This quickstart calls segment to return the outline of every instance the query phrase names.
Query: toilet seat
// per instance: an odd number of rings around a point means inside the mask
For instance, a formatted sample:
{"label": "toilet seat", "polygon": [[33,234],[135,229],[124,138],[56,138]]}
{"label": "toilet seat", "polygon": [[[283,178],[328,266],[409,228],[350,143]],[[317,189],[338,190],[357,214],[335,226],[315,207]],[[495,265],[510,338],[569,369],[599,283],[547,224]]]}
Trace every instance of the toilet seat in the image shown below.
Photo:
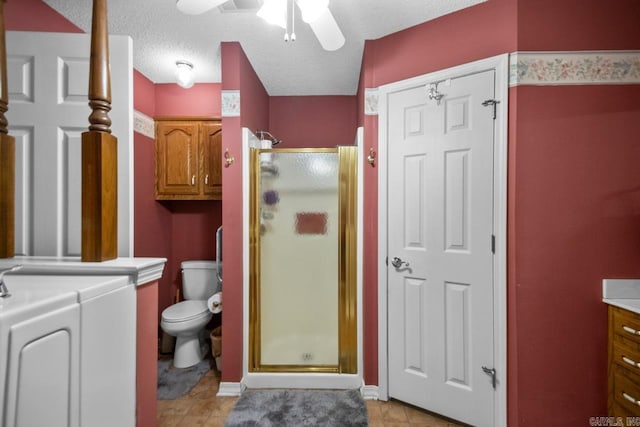
{"label": "toilet seat", "polygon": [[165,309],[162,313],[162,321],[169,323],[183,322],[207,315],[210,313],[207,306],[207,301],[195,300],[186,300],[175,304]]}

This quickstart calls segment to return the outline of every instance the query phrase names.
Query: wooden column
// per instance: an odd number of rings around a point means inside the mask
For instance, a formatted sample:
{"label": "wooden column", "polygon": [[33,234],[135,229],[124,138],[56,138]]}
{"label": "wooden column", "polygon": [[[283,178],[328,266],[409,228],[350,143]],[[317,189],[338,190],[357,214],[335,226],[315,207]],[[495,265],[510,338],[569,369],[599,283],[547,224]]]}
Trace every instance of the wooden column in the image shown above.
{"label": "wooden column", "polygon": [[82,242],[81,255],[82,261],[93,262],[117,258],[117,138],[111,134],[111,121],[108,114],[111,109],[111,89],[109,61],[107,11],[106,0],[93,0],[93,7],[89,85],[89,102],[92,112],[89,117],[89,131],[82,134]]}
{"label": "wooden column", "polygon": [[5,115],[8,109],[7,59],[6,54],[6,43],[4,17],[4,6],[5,0],[0,0],[0,258],[9,258],[14,256],[15,238],[15,139],[8,134],[8,122]]}

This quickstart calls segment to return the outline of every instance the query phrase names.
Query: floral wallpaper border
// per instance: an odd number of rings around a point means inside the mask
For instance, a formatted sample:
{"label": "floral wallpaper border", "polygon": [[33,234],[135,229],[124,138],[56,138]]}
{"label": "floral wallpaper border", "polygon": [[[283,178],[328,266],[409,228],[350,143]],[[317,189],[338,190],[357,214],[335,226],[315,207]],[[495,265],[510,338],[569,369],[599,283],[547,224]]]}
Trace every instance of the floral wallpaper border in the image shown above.
{"label": "floral wallpaper border", "polygon": [[640,84],[640,51],[588,51],[560,52],[516,52],[510,54],[509,69],[509,86],[528,85],[575,85],[620,84]]}
{"label": "floral wallpaper border", "polygon": [[134,124],[134,132],[137,132],[152,139],[155,138],[154,126],[155,122],[152,118],[136,110],[134,110],[133,120]]}
{"label": "floral wallpaper border", "polygon": [[221,95],[221,111],[223,117],[240,117],[240,90],[222,90]]}
{"label": "floral wallpaper border", "polygon": [[379,92],[378,88],[365,88],[365,92],[364,103],[365,103],[364,108],[365,115],[378,115],[378,108]]}

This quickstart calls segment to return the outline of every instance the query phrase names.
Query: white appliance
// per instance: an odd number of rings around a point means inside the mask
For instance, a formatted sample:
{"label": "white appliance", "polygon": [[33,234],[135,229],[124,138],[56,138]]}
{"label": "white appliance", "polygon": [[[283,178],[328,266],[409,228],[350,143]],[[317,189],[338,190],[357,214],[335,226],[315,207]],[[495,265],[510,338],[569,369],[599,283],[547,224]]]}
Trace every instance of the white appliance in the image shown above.
{"label": "white appliance", "polygon": [[[70,396],[70,422],[59,425],[102,426],[135,426],[136,381],[135,366],[136,326],[136,301],[135,288],[126,276],[95,276],[7,275],[4,279],[12,296],[0,304],[15,305],[11,300],[17,295],[40,294],[63,295],[72,299],[75,327],[61,324],[60,329],[65,332],[59,336],[42,329],[43,344],[54,340],[61,349],[66,341],[77,347],[76,353],[57,350],[58,359],[48,360],[51,353],[44,344],[36,351],[32,351],[31,359],[25,358],[26,352],[31,350],[33,342],[28,343],[29,339],[39,339],[37,330],[24,336],[27,343],[22,348],[19,342],[14,340],[17,325],[13,325],[15,316],[6,324],[9,332],[5,334],[4,310],[0,309],[2,336],[0,340],[7,339],[10,355],[14,355],[16,361],[32,360],[29,366],[23,365],[19,366],[9,361],[6,370],[13,392],[7,393],[8,410],[4,417],[12,416],[12,412],[21,413],[16,422],[10,422],[13,418],[6,418],[3,426],[57,425],[57,418],[43,415],[42,407],[50,404],[40,396],[49,393],[58,396],[51,401],[59,401],[65,390],[52,391],[42,383],[56,377],[55,386],[64,376],[57,371],[57,366],[66,364],[79,381],[79,387],[71,384],[71,390],[80,390],[80,394]],[[60,315],[55,311],[39,304],[26,303],[22,311],[31,313],[23,315],[23,322],[40,324],[42,317],[52,317]],[[40,416],[44,423],[24,422],[23,416]],[[11,395],[17,396],[18,402],[14,405],[11,400]],[[33,376],[34,384],[26,382]],[[50,326],[51,321],[47,320],[44,324]],[[11,378],[16,378],[16,382],[11,384]],[[73,323],[70,317],[66,323]],[[0,343],[0,348],[8,347]]]}
{"label": "white appliance", "polygon": [[28,426],[74,427],[79,426],[79,403],[80,311],[75,293],[49,290],[24,290],[10,287],[11,297],[0,298],[0,385],[0,425],[7,427]]}

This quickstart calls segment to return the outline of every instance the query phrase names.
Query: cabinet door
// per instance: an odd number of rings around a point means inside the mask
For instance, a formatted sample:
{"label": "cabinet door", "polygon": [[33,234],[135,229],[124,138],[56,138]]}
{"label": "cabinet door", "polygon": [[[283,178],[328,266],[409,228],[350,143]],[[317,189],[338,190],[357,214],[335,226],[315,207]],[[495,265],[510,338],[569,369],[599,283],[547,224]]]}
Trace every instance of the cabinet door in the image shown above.
{"label": "cabinet door", "polygon": [[28,426],[79,427],[80,375],[80,316],[79,305],[74,304],[70,306],[29,318],[11,326],[9,334],[10,345],[7,350],[9,371],[4,386],[6,391],[5,402],[4,426]]}
{"label": "cabinet door", "polygon": [[208,196],[212,196],[216,199],[221,199],[222,195],[222,130],[220,122],[203,122],[201,129],[201,140],[203,144],[203,193]]}
{"label": "cabinet door", "polygon": [[181,194],[179,195],[196,195],[200,193],[198,175],[198,124],[193,122],[179,122],[161,122],[157,124],[156,133],[156,196]]}

